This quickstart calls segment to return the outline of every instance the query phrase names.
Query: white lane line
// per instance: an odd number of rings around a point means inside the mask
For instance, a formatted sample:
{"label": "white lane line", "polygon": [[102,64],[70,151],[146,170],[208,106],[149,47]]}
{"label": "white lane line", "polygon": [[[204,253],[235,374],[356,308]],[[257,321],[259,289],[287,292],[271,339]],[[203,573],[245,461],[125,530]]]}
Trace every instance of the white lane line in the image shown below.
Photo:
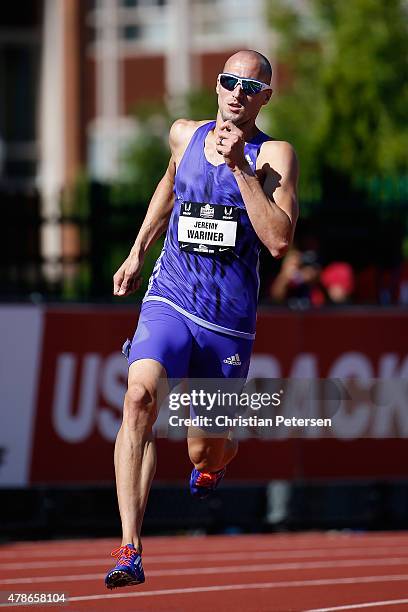
{"label": "white lane line", "polygon": [[363,608],[376,607],[384,605],[391,606],[396,605],[400,605],[408,603],[408,599],[400,599],[398,600],[390,600],[371,602],[365,602],[357,604],[346,605],[324,608],[306,610],[303,612],[332,612],[336,611],[357,609],[358,610]]}
{"label": "white lane line", "polygon": [[[323,550],[301,550],[282,553],[274,551],[218,553],[202,553],[165,555],[159,556],[143,555],[145,564],[182,563],[201,561],[231,561],[235,560],[276,559],[286,558],[291,559],[324,557],[328,555],[332,558],[345,556],[349,559],[351,555],[361,555],[368,559],[371,554],[376,558],[380,555],[386,555],[399,553],[408,554],[408,547],[388,547],[368,550],[365,548],[357,548],[344,551],[335,548],[331,551]],[[15,563],[0,563],[0,570],[9,571],[31,569],[41,569],[65,567],[75,567],[102,566],[109,565],[110,560],[105,551],[104,558],[93,558],[46,561],[31,561]]]}
{"label": "white lane line", "polygon": [[[244,565],[244,572],[290,571],[298,571],[314,569],[323,569],[359,567],[394,566],[404,565],[408,564],[408,558],[394,557],[396,558],[378,559],[369,559],[341,560],[322,562],[282,563]],[[219,566],[170,569],[156,570],[146,570],[147,577],[158,577],[191,575],[229,573],[238,573],[243,570],[243,565],[234,565],[232,566]],[[83,581],[98,580],[103,578],[104,574],[96,573],[88,574],[77,574],[50,576],[41,576],[21,578],[3,579],[0,580],[0,585],[41,583],[69,581],[78,582]]]}
{"label": "white lane line", "polygon": [[[242,584],[231,584],[203,587],[195,587],[175,589],[161,589],[157,591],[141,591],[134,593],[113,593],[107,597],[119,599],[122,594],[130,598],[133,595],[139,597],[145,597],[161,595],[176,595],[180,593],[196,593],[216,591],[228,591],[258,589],[277,589],[310,586],[325,586],[333,584],[352,584],[376,582],[385,582],[392,581],[396,582],[403,581],[408,579],[408,574],[404,574],[399,576],[363,576],[359,578],[340,578],[336,580],[301,580],[293,581],[287,580],[280,582],[269,582]],[[71,597],[69,601],[88,601],[91,599],[104,599],[107,595],[84,595],[77,597]]]}
{"label": "white lane line", "polygon": [[[245,549],[249,543],[252,550],[262,551],[271,550],[286,552],[297,551],[300,545],[307,546],[308,550],[325,550],[330,553],[333,545],[340,549],[347,550],[357,544],[363,544],[366,549],[375,550],[379,544],[382,548],[385,544],[389,549],[396,545],[403,545],[408,546],[408,538],[402,536],[396,539],[386,538],[374,538],[370,535],[368,536],[359,534],[351,536],[341,535],[329,535],[325,538],[312,538],[308,540],[304,538],[290,541],[287,546],[282,546],[280,541],[274,535],[270,536],[263,534],[264,543],[256,540],[252,542],[247,540],[245,535],[234,536],[230,543],[218,543],[215,536],[194,536],[184,537],[184,541],[179,541],[175,535],[171,547],[179,554],[188,553],[191,548],[191,543],[197,544],[203,549],[208,548],[207,552],[222,551],[240,550]],[[70,540],[67,547],[66,541],[50,542],[39,542],[25,548],[24,543],[12,543],[13,549],[7,544],[0,548],[0,558],[14,557],[18,554],[28,554],[32,556],[42,556],[51,554],[57,556],[72,555],[74,556],[89,548],[102,553],[111,548],[116,548],[119,544],[117,540],[111,540],[107,541],[99,540],[88,541],[78,540],[77,544],[73,545]],[[145,537],[145,547],[150,546],[155,549],[151,554],[160,555],[168,551],[170,545],[158,546],[155,538]],[[2,552],[2,547],[7,549]]]}
{"label": "white lane line", "polygon": [[[408,574],[404,575],[378,576],[371,576],[355,578],[331,579],[274,582],[220,585],[201,587],[180,588],[172,589],[165,589],[150,591],[140,591],[136,592],[104,594],[70,597],[68,602],[81,601],[86,601],[104,599],[116,599],[136,597],[146,597],[166,595],[173,595],[191,593],[228,591],[241,590],[265,589],[288,588],[350,584],[397,581],[408,581]],[[0,607],[5,605],[0,603]]]}

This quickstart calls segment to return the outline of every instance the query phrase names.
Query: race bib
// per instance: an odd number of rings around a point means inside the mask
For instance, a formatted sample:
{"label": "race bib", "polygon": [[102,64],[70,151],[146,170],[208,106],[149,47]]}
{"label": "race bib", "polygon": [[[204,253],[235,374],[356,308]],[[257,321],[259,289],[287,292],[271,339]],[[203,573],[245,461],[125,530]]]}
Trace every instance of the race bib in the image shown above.
{"label": "race bib", "polygon": [[178,224],[178,238],[180,250],[190,252],[216,254],[231,251],[235,247],[239,212],[238,207],[232,206],[225,206],[191,202],[182,202]]}

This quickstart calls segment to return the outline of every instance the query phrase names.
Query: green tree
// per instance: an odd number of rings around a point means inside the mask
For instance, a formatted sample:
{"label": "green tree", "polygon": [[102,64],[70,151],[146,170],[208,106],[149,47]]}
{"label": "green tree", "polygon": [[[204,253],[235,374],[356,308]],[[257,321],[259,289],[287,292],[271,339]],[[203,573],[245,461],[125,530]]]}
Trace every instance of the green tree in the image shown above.
{"label": "green tree", "polygon": [[274,0],[270,5],[269,14],[271,26],[278,34],[278,55],[283,85],[269,111],[271,127],[275,136],[286,139],[293,143],[301,159],[301,194],[305,199],[333,195],[346,185],[350,191],[362,190],[368,192],[370,181],[390,179],[396,180],[407,175],[408,127],[407,120],[408,98],[408,47],[407,4],[402,0],[351,0],[309,0],[301,5],[301,12],[294,9],[294,5],[282,0]]}

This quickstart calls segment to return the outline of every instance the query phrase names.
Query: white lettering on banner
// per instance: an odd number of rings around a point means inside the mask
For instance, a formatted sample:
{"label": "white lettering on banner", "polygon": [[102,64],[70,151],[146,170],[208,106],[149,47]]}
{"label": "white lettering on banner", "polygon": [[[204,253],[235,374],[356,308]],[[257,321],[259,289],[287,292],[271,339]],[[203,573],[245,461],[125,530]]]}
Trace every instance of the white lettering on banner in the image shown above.
{"label": "white lettering on banner", "polygon": [[379,363],[379,378],[392,378],[398,375],[396,371],[397,369],[399,360],[398,355],[392,353],[381,356]]}
{"label": "white lettering on banner", "polygon": [[338,439],[354,439],[362,437],[367,434],[374,407],[367,404],[362,403],[358,405],[353,405],[353,410],[352,415],[347,409],[343,401],[337,410],[332,422],[332,426],[333,432]]}
{"label": "white lettering on banner", "polygon": [[[102,437],[109,442],[113,442],[121,423],[123,400],[126,391],[127,365],[126,361],[121,354],[115,353],[104,359],[99,355],[91,353],[83,355],[83,366],[81,370],[78,366],[79,357],[69,353],[64,353],[58,356],[52,410],[53,425],[56,432],[63,440],[73,443],[80,443],[87,439],[97,427]],[[98,407],[98,398],[100,390],[109,407]],[[77,410],[73,400],[74,390],[77,385],[80,390]],[[78,385],[75,384],[78,377]]]}
{"label": "white lettering on banner", "polygon": [[[79,356],[67,352],[58,356],[52,409],[54,429],[62,439],[74,443],[80,443],[87,439],[96,429],[106,441],[113,442],[121,423],[123,399],[126,389],[127,364],[123,357],[115,352],[105,358],[94,353],[85,354],[82,358],[82,368],[79,367]],[[319,428],[304,429],[303,435],[314,438],[328,435],[342,439],[353,439],[365,436],[408,436],[408,424],[407,395],[401,385],[383,384],[378,387],[375,397],[364,398],[364,392],[369,393],[375,373],[371,361],[363,353],[351,352],[340,355],[333,363],[329,373],[329,378],[346,380],[354,377],[358,382],[359,395],[341,404],[335,413],[330,431]],[[311,353],[300,353],[294,358],[289,374],[291,378],[304,378],[312,393],[305,394],[301,386],[292,386],[282,405],[283,417],[312,418],[324,417],[324,404],[307,398],[314,398],[313,380],[319,377],[317,357]],[[277,358],[268,354],[253,354],[248,378],[281,378],[282,368]],[[407,369],[408,357],[399,364],[396,356],[390,353],[382,356],[378,363],[381,371],[396,378]],[[292,435],[287,427],[274,431],[273,437],[282,439]],[[74,404],[74,388],[79,388],[78,406]],[[99,405],[100,398],[104,404]]]}
{"label": "white lettering on banner", "polygon": [[328,378],[341,378],[345,379],[349,378],[364,379],[374,378],[374,374],[372,365],[369,359],[361,353],[357,352],[349,352],[341,355],[339,357],[334,363],[328,375]]}
{"label": "white lettering on banner", "polygon": [[[293,419],[320,418],[320,409],[318,401],[314,401],[315,394],[313,388],[316,381],[310,380],[304,381],[299,381],[299,384],[289,385],[285,392],[284,400],[280,406],[279,415],[284,418]],[[274,438],[287,438],[293,434],[288,428],[284,427],[273,431]],[[302,433],[307,437],[321,437],[325,432],[316,432],[319,428],[305,428]],[[315,384],[318,385],[318,380]]]}
{"label": "white lettering on banner", "polygon": [[[380,380],[376,388],[377,393],[375,398],[375,403],[382,408],[377,411],[373,427],[373,435],[380,437],[386,437],[392,435],[391,432],[395,432],[395,436],[399,432],[408,437],[408,418],[407,401],[408,393],[406,388],[408,384],[408,356],[399,364],[400,359],[397,354],[391,353],[382,355],[379,361],[379,370],[378,377]],[[400,384],[396,385],[392,379],[407,379],[406,386]]]}
{"label": "white lettering on banner", "polygon": [[398,355],[391,353],[385,354],[380,357],[379,364],[378,378],[384,378],[388,379],[395,378],[404,378],[408,379],[408,356],[403,360],[401,365],[399,369],[399,359]]}
{"label": "white lettering on banner", "polygon": [[96,354],[89,354],[84,357],[82,376],[80,376],[80,390],[77,410],[73,411],[73,397],[75,374],[77,369],[75,356],[70,353],[62,353],[57,360],[56,376],[52,411],[54,428],[61,438],[69,442],[76,443],[83,441],[91,434],[94,425],[97,396],[97,381],[100,368],[101,358]]}
{"label": "white lettering on banner", "polygon": [[109,406],[115,408],[115,412],[110,408],[100,408],[97,415],[98,428],[102,436],[112,443],[115,439],[121,423],[122,417],[123,398],[126,391],[126,386],[124,381],[127,379],[127,373],[128,367],[126,361],[121,354],[112,354],[105,361],[102,373],[102,393]]}
{"label": "white lettering on banner", "polygon": [[394,432],[408,438],[408,412],[407,408],[408,386],[408,380],[404,381],[404,384],[396,384],[396,380],[380,380],[376,385],[376,394],[373,400],[378,407],[374,421],[373,428],[373,435],[377,437],[389,437]]}
{"label": "white lettering on banner", "polygon": [[[282,370],[278,360],[274,355],[257,353],[251,357],[248,379],[255,378],[282,378]],[[295,356],[289,375],[290,378],[319,378],[317,356],[311,353],[301,353]]]}
{"label": "white lettering on banner", "polygon": [[[355,439],[367,434],[367,432],[374,407],[364,403],[357,405],[353,405],[353,410],[352,415],[347,409],[345,402],[342,402],[340,407],[336,413],[336,417],[333,421],[332,426],[333,432],[339,439]],[[350,352],[342,355],[336,360],[329,373],[329,378],[338,378],[342,379],[355,378],[360,380],[366,380],[374,377],[373,369],[369,359],[362,354],[357,352]]]}
{"label": "white lettering on banner", "polygon": [[315,355],[310,353],[301,353],[295,357],[292,365],[291,372],[291,378],[319,378],[317,359]]}
{"label": "white lettering on banner", "polygon": [[[372,361],[364,354],[357,351],[340,354],[333,363],[327,378],[347,380],[353,379],[358,382],[359,395],[368,395],[373,385],[373,379],[377,376],[380,380],[374,386],[375,396],[366,398],[354,397],[350,400],[344,400],[336,411],[330,432],[326,432],[320,428],[314,428],[304,431],[304,435],[312,437],[321,437],[328,435],[342,439],[356,439],[364,436],[379,437],[408,437],[408,356],[401,360],[396,354],[388,353],[381,355],[378,361],[378,370],[376,374]],[[251,360],[248,378],[279,378],[283,375],[280,363],[274,356],[266,354],[254,354]],[[319,374],[316,356],[310,353],[300,353],[294,358],[288,378],[317,378]],[[315,414],[317,402],[312,406],[304,401],[304,396],[295,397],[297,387],[294,385],[293,395],[283,403],[283,408],[290,406],[290,415],[296,414],[300,417],[323,416]],[[274,437],[284,438],[290,435],[286,430],[279,433],[275,432]]]}
{"label": "white lettering on banner", "polygon": [[[328,378],[351,378],[366,379],[375,377],[374,369],[369,358],[361,352],[349,352],[339,355],[332,365]],[[282,371],[280,363],[274,355],[262,353],[257,353],[252,356],[248,378],[277,378],[282,376]],[[379,357],[377,378],[408,378],[408,356],[399,364],[399,356],[389,352]],[[312,353],[299,353],[294,358],[288,377],[293,378],[320,377],[317,356]]]}
{"label": "white lettering on banner", "polygon": [[251,356],[250,364],[248,376],[248,381],[252,378],[279,378],[282,376],[281,372],[281,368],[279,362],[276,357],[269,354],[264,354],[258,353]]}

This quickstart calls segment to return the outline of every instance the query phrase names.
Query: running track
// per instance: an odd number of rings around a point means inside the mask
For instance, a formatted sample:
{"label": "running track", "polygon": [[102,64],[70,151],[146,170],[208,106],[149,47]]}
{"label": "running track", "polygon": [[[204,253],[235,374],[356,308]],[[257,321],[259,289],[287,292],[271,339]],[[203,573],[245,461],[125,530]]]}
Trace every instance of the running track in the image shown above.
{"label": "running track", "polygon": [[6,592],[66,592],[70,599],[67,605],[47,605],[17,606],[22,609],[50,610],[75,612],[96,610],[118,612],[122,611],[143,612],[147,611],[176,612],[284,612],[293,611],[334,612],[346,610],[408,611],[408,533],[316,533],[230,536],[158,537],[144,539],[144,562],[146,581],[145,585],[109,591],[102,585],[105,572],[112,565],[108,554],[119,542],[111,540],[94,540],[12,543],[0,547],[0,591],[4,602]]}

